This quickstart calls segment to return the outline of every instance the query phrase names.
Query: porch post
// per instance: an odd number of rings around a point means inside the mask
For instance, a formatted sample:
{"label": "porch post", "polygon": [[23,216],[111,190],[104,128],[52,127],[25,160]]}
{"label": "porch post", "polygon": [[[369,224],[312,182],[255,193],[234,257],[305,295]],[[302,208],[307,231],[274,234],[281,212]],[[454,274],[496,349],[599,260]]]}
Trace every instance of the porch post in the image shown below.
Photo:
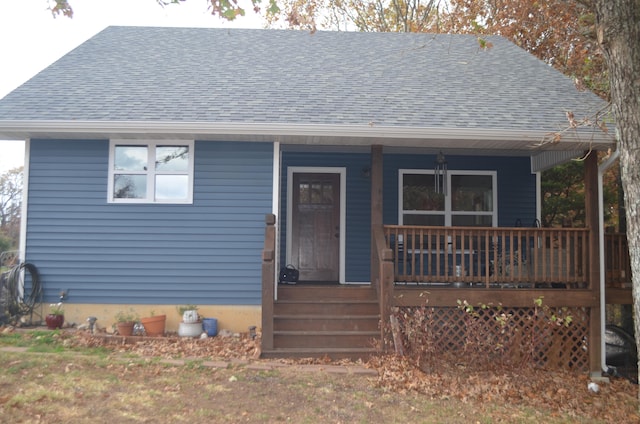
{"label": "porch post", "polygon": [[273,319],[275,292],[275,228],[276,216],[273,214],[267,214],[265,218],[265,225],[266,223],[264,246],[262,254],[262,324],[261,347],[262,351],[273,350]]}
{"label": "porch post", "polygon": [[[383,223],[383,217],[382,213],[383,205],[383,146],[374,144],[371,148],[371,223],[372,229],[376,227],[382,227]],[[370,274],[372,282],[379,271],[376,266],[378,253],[375,250],[376,246],[374,232],[375,231],[371,231],[371,269]]]}
{"label": "porch post", "polygon": [[600,222],[598,197],[598,159],[596,151],[589,151],[584,163],[585,171],[585,215],[586,223],[589,233],[588,283],[594,300],[590,310],[589,341],[590,372],[592,376],[600,376],[602,372],[601,351],[601,317],[602,311],[600,305],[600,297],[605,295],[600,290],[600,270],[599,249],[600,243],[599,228]]}

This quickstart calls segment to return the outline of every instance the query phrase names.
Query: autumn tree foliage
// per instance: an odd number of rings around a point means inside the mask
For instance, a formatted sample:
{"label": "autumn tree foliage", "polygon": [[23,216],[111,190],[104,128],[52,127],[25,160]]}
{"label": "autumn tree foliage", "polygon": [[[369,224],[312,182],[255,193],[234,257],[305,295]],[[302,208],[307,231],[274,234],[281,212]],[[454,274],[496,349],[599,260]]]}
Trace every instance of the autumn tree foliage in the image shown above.
{"label": "autumn tree foliage", "polygon": [[353,30],[369,32],[431,32],[437,20],[439,0],[393,0],[389,1],[373,0],[279,0],[277,9],[269,9],[273,12],[265,14],[270,26],[285,26],[290,28],[314,31],[318,29],[335,30]]}
{"label": "autumn tree foliage", "polygon": [[19,240],[20,230],[20,218],[23,184],[23,168],[19,167],[10,170],[0,175],[0,252],[4,251],[17,249]]}
{"label": "autumn tree foliage", "polygon": [[586,87],[607,99],[609,93],[607,67],[595,37],[595,16],[593,8],[577,0],[548,0],[542,1],[520,0],[450,0],[441,15],[438,23],[440,32],[502,35],[567,75],[574,77],[579,88]]}

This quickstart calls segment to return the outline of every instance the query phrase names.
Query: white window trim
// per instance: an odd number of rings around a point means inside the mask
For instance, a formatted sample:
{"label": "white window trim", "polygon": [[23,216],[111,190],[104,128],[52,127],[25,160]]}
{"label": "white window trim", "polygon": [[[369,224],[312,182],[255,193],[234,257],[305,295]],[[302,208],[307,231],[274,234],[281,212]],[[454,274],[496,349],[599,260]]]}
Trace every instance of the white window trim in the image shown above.
{"label": "white window trim", "polygon": [[[452,227],[452,215],[479,215],[492,216],[492,226],[497,228],[498,216],[498,202],[497,179],[497,171],[476,170],[447,170],[447,186],[449,190],[445,198],[445,211],[411,211],[412,214],[419,215],[444,215],[445,219],[444,226]],[[492,211],[451,211],[451,175],[476,175],[481,176],[488,175],[492,176],[492,183],[493,199]],[[400,169],[398,181],[398,221],[399,225],[404,225],[403,222],[405,212],[403,209],[403,183],[405,174],[417,174],[434,175],[434,170],[416,169]]]}
{"label": "white window trim", "polygon": [[[127,204],[193,204],[194,164],[195,159],[194,140],[176,140],[172,139],[162,140],[143,140],[111,139],[109,149],[109,165],[107,195],[108,203]],[[141,146],[152,147],[148,150],[149,158],[149,163],[153,163],[155,159],[154,155],[156,146],[187,146],[189,149],[189,158],[188,169],[186,173],[179,173],[188,176],[189,181],[188,186],[188,191],[186,199],[174,200],[176,199],[158,200],[155,199],[155,175],[160,175],[164,172],[155,173],[155,169],[146,173],[148,178],[147,185],[147,197],[144,199],[134,199],[128,198],[122,199],[113,197],[114,174],[118,174],[114,171],[115,149],[116,145]],[[170,172],[170,174],[175,174],[175,172]]]}

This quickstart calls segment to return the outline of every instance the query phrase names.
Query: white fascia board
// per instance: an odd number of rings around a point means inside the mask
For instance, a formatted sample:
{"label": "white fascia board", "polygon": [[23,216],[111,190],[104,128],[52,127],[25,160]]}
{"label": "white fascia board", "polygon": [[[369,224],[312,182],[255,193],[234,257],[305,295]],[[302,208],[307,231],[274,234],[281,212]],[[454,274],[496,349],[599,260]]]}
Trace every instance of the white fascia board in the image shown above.
{"label": "white fascia board", "polygon": [[[545,131],[494,129],[383,126],[374,124],[358,125],[287,124],[273,123],[238,123],[234,122],[220,123],[185,122],[127,121],[44,121],[0,121],[0,137],[17,137],[21,139],[28,138],[66,136],[136,137],[141,136],[184,136],[190,138],[204,138],[218,135],[231,136],[249,136],[270,137],[272,141],[282,137],[309,137],[333,139],[338,138],[369,139],[416,139],[478,141],[486,140],[523,143],[526,147],[534,149],[553,136],[553,132]],[[613,144],[611,137],[594,132],[573,135],[569,133],[563,135],[562,144],[576,142],[582,143]]]}

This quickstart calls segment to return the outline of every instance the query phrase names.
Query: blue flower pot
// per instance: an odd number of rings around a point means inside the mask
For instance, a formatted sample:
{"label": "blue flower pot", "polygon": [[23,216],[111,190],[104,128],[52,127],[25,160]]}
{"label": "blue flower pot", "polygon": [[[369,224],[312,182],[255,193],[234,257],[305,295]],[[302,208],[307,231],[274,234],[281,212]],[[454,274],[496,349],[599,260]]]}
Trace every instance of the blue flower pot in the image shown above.
{"label": "blue flower pot", "polygon": [[217,320],[216,318],[204,318],[202,322],[204,330],[209,337],[213,337],[217,335],[218,331],[218,327]]}

